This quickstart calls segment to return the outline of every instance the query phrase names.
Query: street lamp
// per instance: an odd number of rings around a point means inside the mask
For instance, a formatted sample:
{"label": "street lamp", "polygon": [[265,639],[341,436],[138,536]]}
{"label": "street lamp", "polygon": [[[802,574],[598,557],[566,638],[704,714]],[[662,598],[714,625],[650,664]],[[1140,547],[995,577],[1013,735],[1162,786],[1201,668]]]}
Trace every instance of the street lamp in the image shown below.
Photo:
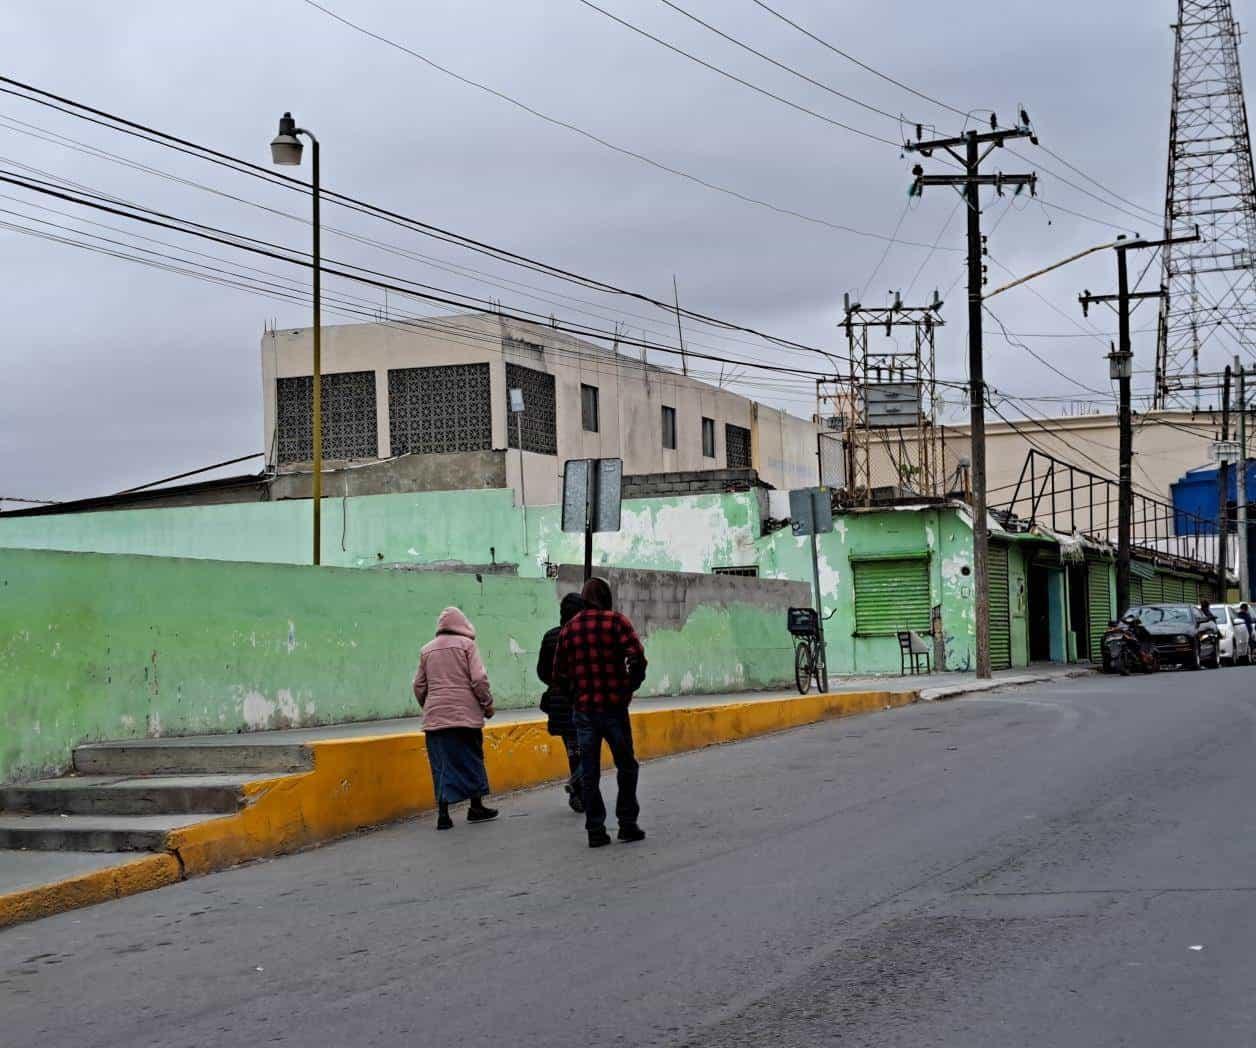
{"label": "street lamp", "polygon": [[313,336],[312,413],[313,476],[312,489],[313,515],[313,565],[321,563],[321,526],[322,460],[323,440],[321,410],[321,280],[319,158],[319,142],[311,132],[296,125],[291,113],[285,112],[279,121],[278,133],[271,143],[272,160],[276,165],[299,166],[304,146],[298,135],[307,136],[312,144],[312,194]]}

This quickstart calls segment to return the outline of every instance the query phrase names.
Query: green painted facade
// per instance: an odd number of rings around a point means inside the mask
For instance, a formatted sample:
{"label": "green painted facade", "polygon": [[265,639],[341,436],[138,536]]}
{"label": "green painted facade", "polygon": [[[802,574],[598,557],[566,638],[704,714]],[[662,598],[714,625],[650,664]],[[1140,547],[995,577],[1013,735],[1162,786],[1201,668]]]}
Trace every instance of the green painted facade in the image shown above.
{"label": "green painted facade", "polygon": [[[480,648],[501,708],[532,706],[541,693],[534,666],[541,633],[556,620],[556,584],[549,580],[444,572],[376,571],[150,557],[0,550],[0,782],[65,769],[73,745],[86,740],[167,734],[219,733],[403,716],[417,711],[409,686],[421,645],[431,637],[437,615],[448,604],[460,606],[478,627]],[[643,636],[651,666],[641,694],[699,693],[785,686],[792,678],[791,649],[782,629],[785,607],[734,603],[699,607],[676,629],[657,629]]]}

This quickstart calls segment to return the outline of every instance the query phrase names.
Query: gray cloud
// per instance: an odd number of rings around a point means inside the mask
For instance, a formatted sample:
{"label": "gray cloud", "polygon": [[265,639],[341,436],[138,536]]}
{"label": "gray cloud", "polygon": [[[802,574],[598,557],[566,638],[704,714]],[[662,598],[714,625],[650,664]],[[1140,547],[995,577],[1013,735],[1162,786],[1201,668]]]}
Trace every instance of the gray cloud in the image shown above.
{"label": "gray cloud", "polygon": [[[190,6],[17,0],[7,9],[10,75],[263,163],[277,114],[289,108],[321,136],[327,185],[495,243],[665,298],[677,273],[685,304],[830,349],[838,347],[841,292],[865,284],[885,245],[766,211],[697,187],[556,129],[329,20],[299,0]],[[0,493],[58,498],[97,494],[261,448],[259,335],[266,320],[304,327],[309,310],[0,230],[5,381],[0,397]],[[908,206],[909,158],[756,96],[630,33],[571,0],[455,0],[417,5],[391,0],[330,0],[328,5],[463,72],[621,144],[728,186],[828,220],[888,235]],[[997,110],[1006,124],[1025,103],[1046,144],[1129,198],[1158,210],[1162,194],[1174,4],[1133,2],[860,3],[778,0],[781,10],[871,63],[945,100]],[[0,155],[172,212],[304,248],[309,231],[296,223],[0,128]],[[1024,200],[985,203],[993,257],[1018,274],[1105,239],[1118,223],[1155,231],[1044,175],[1043,197],[1115,225],[1089,223]],[[1106,391],[1106,320],[1094,321],[1100,339],[1080,334],[1076,293],[1112,283],[1112,259],[1102,254],[1034,284],[1063,317],[1027,291],[1012,292],[992,303],[1010,330],[1078,335],[1032,344],[1085,384]],[[844,62],[743,1],[685,0],[691,10],[809,74],[883,108],[954,128],[946,114]],[[655,3],[605,0],[620,15],[763,85],[846,122],[898,139],[899,125],[845,104],[735,49]],[[0,95],[0,118],[16,118],[303,216],[303,198]],[[665,329],[668,317],[642,305],[603,299],[329,206],[325,221],[456,263],[595,302],[587,308],[640,329],[639,312]],[[331,237],[326,253],[415,279],[599,324],[562,298],[550,305]],[[1090,396],[991,335],[989,377],[1012,393]],[[906,210],[899,238],[932,243],[955,204],[949,190],[936,190]],[[949,294],[938,370],[955,379],[965,374],[963,288]],[[927,254],[920,247],[893,246],[864,299],[908,286]],[[962,273],[962,254],[941,250],[929,256],[914,293],[948,288]],[[695,329],[692,338],[744,355],[811,365],[811,358],[754,349]],[[777,388],[763,397],[805,414],[812,392],[804,380],[787,397]],[[187,246],[282,274],[284,266],[189,242]],[[1019,152],[1085,186],[1080,178],[1026,144]],[[957,215],[939,246],[962,248],[962,216]],[[1151,339],[1141,335],[1138,360],[1150,367]],[[380,292],[330,285],[382,303]],[[1021,171],[1023,161],[1003,155],[998,166]],[[1007,276],[992,263],[992,285]]]}

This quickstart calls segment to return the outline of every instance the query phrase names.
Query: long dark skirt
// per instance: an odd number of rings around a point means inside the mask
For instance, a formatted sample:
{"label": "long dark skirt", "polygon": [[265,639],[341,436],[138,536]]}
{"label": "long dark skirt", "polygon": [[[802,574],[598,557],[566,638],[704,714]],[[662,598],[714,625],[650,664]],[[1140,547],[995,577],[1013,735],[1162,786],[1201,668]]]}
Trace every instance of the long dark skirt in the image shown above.
{"label": "long dark skirt", "polygon": [[451,804],[476,796],[483,796],[489,794],[489,785],[483,755],[483,738],[481,729],[455,727],[425,732],[425,740],[437,801]]}

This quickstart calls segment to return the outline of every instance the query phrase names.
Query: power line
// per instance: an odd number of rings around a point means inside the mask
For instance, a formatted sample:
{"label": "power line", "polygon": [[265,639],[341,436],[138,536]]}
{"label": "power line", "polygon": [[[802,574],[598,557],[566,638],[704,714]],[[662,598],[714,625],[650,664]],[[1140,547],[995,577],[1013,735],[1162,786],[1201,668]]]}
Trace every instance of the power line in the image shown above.
{"label": "power line", "polygon": [[1013,339],[1000,319],[988,306],[983,303],[983,308],[987,314],[993,318],[1000,328],[1007,343],[1021,349],[1055,374],[1076,386],[1088,392],[1103,396],[1103,391],[1086,385],[1066,373],[1041,356],[1027,345]]}
{"label": "power line", "polygon": [[[161,145],[294,191],[306,193],[312,188],[308,182],[272,171],[262,166],[13,79],[0,75],[0,83],[7,83],[32,95],[0,89],[16,97],[35,102],[75,117]],[[398,213],[324,187],[322,197],[345,207],[466,249],[480,252],[496,259],[607,294],[631,298],[672,314],[674,305],[596,278],[586,276]],[[694,321],[760,338],[782,347],[818,352],[815,348],[686,308],[681,310],[682,315]],[[843,227],[851,232],[884,240],[891,238]]]}
{"label": "power line", "polygon": [[900,113],[896,115],[853,96],[848,95],[770,56],[693,14],[670,0],[659,0],[666,6],[686,18],[705,28],[725,40],[788,73],[837,97],[901,124],[904,120]]}
{"label": "power line", "polygon": [[[900,148],[902,144],[834,119],[751,82],[695,55],[621,18],[590,0],[576,0],[581,4],[602,15],[629,30],[725,78],[761,95],[830,125],[895,148]],[[304,0],[315,7],[315,0]]]}
{"label": "power line", "polygon": [[966,119],[972,112],[959,109],[931,96],[921,92],[867,64],[810,31],[760,0],[751,0],[757,6],[827,49],[861,68],[915,96]]}
{"label": "power line", "polygon": [[841,232],[884,240],[881,235],[861,230],[802,212],[740,191],[664,162],[640,152],[614,143],[598,134],[564,119],[550,115],[506,93],[462,75],[408,46],[356,23],[314,0],[302,0],[309,6],[358,33],[391,47],[462,83],[487,93],[549,124],[572,132],[609,150],[700,186],[752,205]]}
{"label": "power line", "polygon": [[[298,253],[278,245],[262,246],[265,242],[143,208],[133,213],[94,200],[79,198],[69,193],[28,181],[0,171],[0,181],[33,191],[144,223],[168,229],[306,268],[312,267],[312,261]],[[361,273],[354,273],[323,265],[322,270],[329,275],[396,292],[425,301],[483,313],[491,313],[523,323],[538,325],[537,313],[531,317],[505,311],[495,304],[466,296],[410,281],[411,287],[377,278],[372,270],[346,263]],[[679,356],[679,349],[581,325],[559,324],[551,318],[540,317],[540,325],[575,336],[592,338]],[[733,363],[766,371],[820,377],[817,372],[697,352],[686,351],[689,356],[726,363]]]}

